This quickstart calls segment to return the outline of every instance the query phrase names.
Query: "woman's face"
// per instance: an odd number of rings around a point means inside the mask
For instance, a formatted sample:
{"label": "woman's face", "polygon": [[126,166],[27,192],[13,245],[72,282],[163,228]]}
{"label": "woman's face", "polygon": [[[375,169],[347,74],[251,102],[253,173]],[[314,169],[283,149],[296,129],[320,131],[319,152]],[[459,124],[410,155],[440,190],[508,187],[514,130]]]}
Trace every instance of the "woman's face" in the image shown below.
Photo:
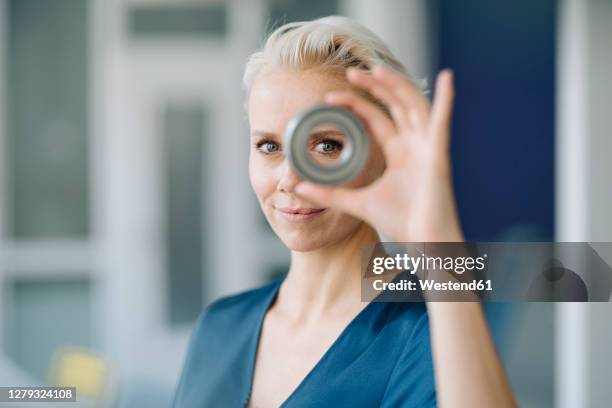
{"label": "woman's face", "polygon": [[[330,245],[346,238],[357,230],[363,221],[331,208],[321,207],[296,194],[293,189],[301,181],[291,167],[283,152],[284,147],[282,143],[283,134],[290,119],[301,111],[324,101],[325,94],[333,90],[350,89],[350,84],[320,72],[310,71],[297,72],[278,68],[265,72],[257,76],[252,86],[248,103],[248,111],[251,135],[249,167],[250,181],[266,218],[277,235],[291,249],[297,251],[311,251]],[[384,160],[378,144],[371,144],[370,153],[365,169],[359,176],[350,182],[349,187],[367,186],[384,171]],[[341,136],[330,135],[328,139],[317,140],[318,145],[313,147],[313,153],[337,154],[341,148]]]}

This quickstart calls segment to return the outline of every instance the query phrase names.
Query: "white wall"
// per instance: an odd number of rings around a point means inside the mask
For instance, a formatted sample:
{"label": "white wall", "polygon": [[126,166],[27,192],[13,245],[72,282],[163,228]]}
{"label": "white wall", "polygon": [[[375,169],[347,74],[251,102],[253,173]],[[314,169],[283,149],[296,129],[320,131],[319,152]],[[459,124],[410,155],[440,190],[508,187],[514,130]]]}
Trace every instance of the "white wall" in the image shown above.
{"label": "white wall", "polygon": [[[588,66],[589,118],[590,129],[589,146],[590,159],[589,164],[589,239],[593,241],[612,242],[612,51],[612,2],[607,0],[591,0],[589,9],[588,54],[589,68]],[[589,340],[588,344],[590,369],[589,386],[591,407],[612,406],[612,390],[610,379],[612,365],[612,303],[589,304],[590,320]],[[612,257],[608,257],[607,263],[612,266]]]}
{"label": "white wall", "polygon": [[412,76],[420,79],[429,76],[437,65],[437,56],[436,23],[434,9],[436,1],[427,0],[379,0],[375,1],[365,0],[341,0],[341,7],[343,12],[365,25],[383,39],[399,59],[405,65]]}
{"label": "white wall", "polygon": [[[557,200],[557,241],[612,241],[612,162],[608,159],[612,149],[611,129],[612,125],[611,107],[612,103],[612,56],[609,50],[612,37],[612,3],[600,0],[566,0],[560,2],[558,45],[557,112]],[[557,401],[559,407],[594,407],[609,406],[612,398],[609,376],[612,359],[609,347],[612,342],[612,309],[609,303],[592,304],[559,304],[557,316],[558,325],[557,372]],[[612,265],[612,259],[605,260]]]}
{"label": "white wall", "polygon": [[[164,398],[170,398],[181,367],[192,326],[170,327],[167,322],[166,274],[164,257],[162,181],[160,108],[166,101],[203,102],[211,111],[206,143],[214,142],[214,148],[225,154],[205,154],[212,162],[214,183],[212,191],[204,191],[214,213],[206,220],[213,232],[211,253],[213,270],[210,274],[213,298],[255,286],[263,281],[265,269],[288,261],[288,252],[273,234],[263,228],[258,207],[250,188],[247,171],[249,139],[242,103],[241,74],[247,57],[258,45],[263,34],[265,9],[263,0],[228,0],[228,37],[220,40],[154,40],[136,41],[128,35],[126,17],[128,0],[89,0],[91,5],[89,17],[90,41],[89,47],[90,147],[92,234],[88,242],[58,247],[55,241],[15,248],[0,239],[0,291],[2,295],[7,251],[12,264],[35,261],[40,264],[51,258],[65,266],[78,257],[80,268],[91,273],[94,305],[94,346],[104,353],[120,372],[124,396],[139,391],[155,390]],[[6,176],[4,154],[4,98],[0,99],[0,230],[4,225],[6,195],[2,193]],[[5,0],[0,0],[0,93],[4,97],[5,42]],[[17,370],[0,355],[0,371],[18,380]],[[4,310],[0,310],[0,348],[2,336]],[[167,406],[169,401],[159,399],[158,406]]]}
{"label": "white wall", "polygon": [[[263,1],[230,1],[228,37],[222,39],[173,41],[166,39],[137,41],[126,33],[125,1],[96,0],[98,12],[96,19],[99,59],[104,65],[98,71],[98,106],[101,156],[99,166],[98,195],[104,204],[99,206],[101,263],[100,268],[103,293],[100,299],[103,309],[105,346],[113,360],[118,362],[129,394],[139,387],[161,384],[165,387],[173,387],[184,361],[184,354],[192,326],[169,328],[166,323],[165,259],[163,229],[164,214],[162,184],[162,134],[160,113],[164,103],[170,100],[182,103],[202,102],[209,111],[203,155],[212,168],[212,189],[204,192],[214,214],[206,216],[206,228],[213,231],[211,254],[212,271],[209,275],[213,298],[255,286],[263,280],[261,273],[270,259],[280,260],[287,255],[276,240],[262,236],[257,205],[250,192],[247,169],[248,133],[242,109],[241,74],[247,55],[258,45],[264,18]],[[137,385],[143,379],[150,383]]]}

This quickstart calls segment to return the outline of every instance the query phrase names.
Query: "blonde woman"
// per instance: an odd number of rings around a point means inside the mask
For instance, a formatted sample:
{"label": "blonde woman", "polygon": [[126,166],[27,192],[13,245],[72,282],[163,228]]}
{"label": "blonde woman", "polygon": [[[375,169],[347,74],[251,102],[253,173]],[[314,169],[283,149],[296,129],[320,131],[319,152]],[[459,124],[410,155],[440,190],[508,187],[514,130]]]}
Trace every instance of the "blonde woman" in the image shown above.
{"label": "blonde woman", "polygon": [[[274,231],[291,252],[290,270],[271,284],[218,300],[206,308],[197,322],[175,398],[175,407],[437,407],[514,407],[513,398],[478,303],[385,303],[360,301],[361,245],[379,240],[377,231],[395,242],[463,241],[451,183],[449,145],[453,90],[452,72],[443,71],[438,77],[432,106],[410,79],[402,65],[374,33],[346,17],[331,16],[311,21],[286,24],[271,33],[263,48],[250,57],[244,75],[250,131],[249,177],[264,214]],[[324,187],[299,180],[283,154],[282,134],[289,120],[299,112],[321,102],[347,107],[363,120],[374,142],[364,172],[344,187]],[[312,147],[314,155],[335,155],[342,149],[342,142],[331,133]]]}

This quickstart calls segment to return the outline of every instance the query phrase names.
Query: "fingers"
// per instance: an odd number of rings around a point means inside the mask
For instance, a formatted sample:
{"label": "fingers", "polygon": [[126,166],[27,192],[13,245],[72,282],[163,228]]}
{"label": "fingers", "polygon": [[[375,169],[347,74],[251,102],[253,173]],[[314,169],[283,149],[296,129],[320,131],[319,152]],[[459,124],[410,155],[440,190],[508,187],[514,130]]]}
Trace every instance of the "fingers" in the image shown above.
{"label": "fingers", "polygon": [[422,124],[426,123],[429,110],[429,103],[419,90],[403,75],[390,69],[380,66],[375,66],[372,71],[373,77],[377,79],[388,88],[393,91],[399,100],[414,113],[415,119]]}
{"label": "fingers", "polygon": [[318,205],[328,206],[333,207],[341,211],[359,218],[363,218],[367,215],[364,208],[364,204],[367,200],[361,199],[361,192],[358,190],[341,187],[324,186],[302,180],[295,188],[296,193],[314,202]]}
{"label": "fingers", "polygon": [[367,91],[371,94],[379,99],[388,107],[391,114],[396,123],[402,128],[411,128],[411,123],[409,114],[409,110],[388,86],[384,84],[365,71],[353,68],[347,70],[347,79],[353,84]]}
{"label": "fingers", "polygon": [[448,146],[453,105],[454,100],[453,77],[452,71],[446,69],[439,74],[436,81],[436,86],[430,121],[430,131],[443,145]]}
{"label": "fingers", "polygon": [[354,92],[348,91],[336,91],[326,95],[326,102],[331,104],[344,106],[348,108],[358,115],[365,124],[368,129],[370,134],[383,146],[396,134],[397,130],[393,122],[375,105],[361,96]]}

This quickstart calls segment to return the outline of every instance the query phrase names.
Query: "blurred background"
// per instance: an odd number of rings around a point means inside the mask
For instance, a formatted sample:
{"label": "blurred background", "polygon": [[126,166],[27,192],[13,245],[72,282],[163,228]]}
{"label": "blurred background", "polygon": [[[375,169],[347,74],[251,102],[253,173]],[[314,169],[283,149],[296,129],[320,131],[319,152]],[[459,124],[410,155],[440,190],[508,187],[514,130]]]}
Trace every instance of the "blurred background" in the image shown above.
{"label": "blurred background", "polygon": [[[469,241],[612,241],[612,164],[607,158],[612,149],[612,91],[610,41],[612,37],[612,0],[516,0],[511,2],[428,0],[0,0],[0,386],[36,384],[77,384],[83,395],[99,406],[138,407],[167,407],[171,402],[193,324],[202,308],[217,297],[260,285],[288,269],[289,254],[268,226],[251,191],[247,174],[248,128],[243,108],[242,71],[248,55],[258,47],[267,32],[281,23],[333,14],[352,16],[383,37],[415,77],[431,79],[441,67],[455,70],[457,92],[452,147],[455,184],[461,219]],[[487,316],[521,407],[610,407],[612,391],[608,381],[611,363],[612,321],[608,304],[487,304]]]}

